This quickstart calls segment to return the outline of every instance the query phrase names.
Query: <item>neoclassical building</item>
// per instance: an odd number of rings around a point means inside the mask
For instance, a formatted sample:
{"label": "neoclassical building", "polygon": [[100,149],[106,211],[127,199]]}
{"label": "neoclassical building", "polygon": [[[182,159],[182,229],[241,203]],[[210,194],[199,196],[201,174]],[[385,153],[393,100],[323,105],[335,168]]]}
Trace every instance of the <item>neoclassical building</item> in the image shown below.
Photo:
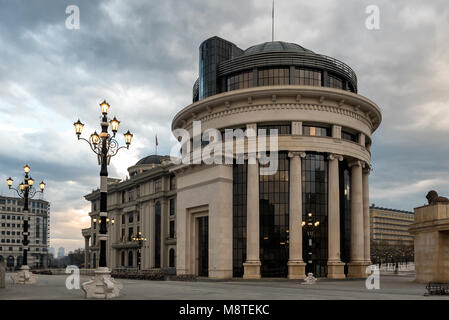
{"label": "neoclassical building", "polygon": [[[168,157],[148,156],[129,169],[130,179],[123,181],[110,179],[108,190],[109,220],[116,222],[108,228],[108,267],[138,267],[138,247],[131,237],[140,231],[147,239],[142,248],[142,269],[176,267],[177,275],[194,275],[220,279],[236,277],[250,278],[273,277],[304,278],[307,267],[315,276],[332,278],[365,277],[365,270],[370,260],[369,175],[371,164],[372,135],[381,123],[381,111],[375,103],[357,93],[357,77],[353,70],[341,61],[311,51],[296,44],[276,41],[259,44],[244,50],[221,38],[213,37],[201,43],[199,53],[199,77],[193,87],[193,103],[183,108],[173,119],[172,129],[185,129],[193,137],[193,123],[200,120],[202,132],[213,128],[222,133],[227,129],[278,130],[277,171],[272,175],[261,174],[259,161],[248,161],[248,138],[235,138],[232,144],[234,151],[239,143],[243,143],[243,163],[233,160],[217,164],[170,163]],[[92,204],[92,226],[82,231],[89,251],[85,265],[98,266],[98,245],[96,240],[99,190],[85,196]],[[306,231],[309,214],[314,220],[312,242]],[[202,141],[199,148],[207,148],[208,142]],[[191,139],[188,143],[195,154],[194,144]],[[231,158],[239,158],[234,152]],[[271,136],[266,138],[269,145]]]}
{"label": "neoclassical building", "polygon": [[[216,36],[203,42],[199,50],[199,77],[193,87],[193,103],[183,108],[173,119],[172,129],[185,129],[193,136],[193,121],[201,121],[202,130],[214,129],[278,129],[278,171],[272,175],[261,175],[259,163],[229,164],[181,164],[169,169],[177,178],[177,197],[176,220],[177,246],[176,274],[197,275],[220,279],[235,277],[251,278],[272,277],[304,278],[307,261],[316,276],[332,278],[365,277],[365,270],[370,261],[369,181],[372,135],[381,123],[381,111],[375,103],[357,93],[357,76],[349,66],[336,59],[313,52],[296,44],[277,41],[264,43],[242,50],[232,43]],[[314,231],[312,249],[304,231],[303,223],[310,213],[318,223]]]}
{"label": "neoclassical building", "polygon": [[[153,269],[175,267],[176,251],[175,226],[176,182],[175,177],[168,171],[172,165],[168,156],[150,155],[140,160],[134,165],[128,168],[129,178],[122,181],[118,179],[108,179],[108,217],[107,222],[108,226],[107,255],[107,266],[112,269],[123,268],[130,268]],[[96,268],[99,264],[99,245],[98,236],[99,232],[100,196],[100,190],[96,189],[84,197],[91,202],[91,210],[89,214],[91,221],[91,227],[82,230],[82,234],[85,240],[85,267]],[[139,249],[139,243],[132,240],[140,233],[146,240]]]}

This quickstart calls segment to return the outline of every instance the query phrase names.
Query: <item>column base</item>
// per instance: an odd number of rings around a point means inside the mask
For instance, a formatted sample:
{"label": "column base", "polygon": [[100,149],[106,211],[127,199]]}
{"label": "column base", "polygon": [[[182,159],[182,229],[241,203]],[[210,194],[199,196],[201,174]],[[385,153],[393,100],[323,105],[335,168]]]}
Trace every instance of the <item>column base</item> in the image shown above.
{"label": "column base", "polygon": [[260,269],[261,263],[260,261],[245,261],[247,262],[243,263],[244,268],[244,272],[243,279],[260,279],[261,277]]}
{"label": "column base", "polygon": [[305,263],[301,260],[290,260],[292,261],[288,261],[287,266],[288,264],[288,279],[304,279],[305,275],[305,269],[306,263]]}
{"label": "column base", "polygon": [[338,261],[328,261],[327,267],[328,266],[327,278],[332,279],[345,279],[346,277],[344,270],[345,263]]}
{"label": "column base", "polygon": [[85,298],[102,299],[106,299],[115,298],[120,295],[120,291],[123,287],[123,285],[111,277],[109,269],[106,267],[100,267],[95,272],[95,276],[89,281],[82,284],[82,289],[85,293]]}
{"label": "column base", "polygon": [[14,284],[32,284],[36,283],[37,279],[37,276],[29,271],[30,270],[29,266],[25,265],[23,265],[18,272],[11,276],[11,278]]}
{"label": "column base", "polygon": [[357,262],[352,262],[348,263],[348,278],[368,278],[366,277],[370,275],[366,273],[366,271],[367,265],[365,261],[361,261]]}

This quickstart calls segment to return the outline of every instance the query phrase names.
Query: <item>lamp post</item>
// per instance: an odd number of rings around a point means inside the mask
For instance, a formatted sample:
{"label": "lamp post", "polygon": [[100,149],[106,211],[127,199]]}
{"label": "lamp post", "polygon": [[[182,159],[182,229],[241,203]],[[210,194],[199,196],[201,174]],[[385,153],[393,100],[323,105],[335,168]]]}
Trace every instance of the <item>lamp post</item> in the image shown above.
{"label": "lamp post", "polygon": [[309,212],[306,218],[306,219],[307,220],[302,222],[302,227],[303,227],[308,238],[308,250],[307,267],[309,270],[309,272],[306,272],[307,274],[312,273],[312,277],[313,276],[312,263],[313,263],[312,258],[312,244],[313,246],[312,240],[314,236],[315,230],[319,225],[321,223],[313,218],[313,214]]}
{"label": "lamp post", "polygon": [[137,243],[138,243],[137,261],[138,270],[140,271],[141,269],[141,248],[143,244],[143,240],[144,241],[148,240],[144,237],[143,237],[141,232],[139,231],[137,236],[136,237],[132,237],[132,240]]}
{"label": "lamp post", "polygon": [[[119,127],[120,122],[115,117],[108,122],[108,114],[110,106],[105,100],[100,105],[102,115],[101,122],[101,131],[99,135],[96,131],[90,135],[89,139],[80,138],[84,125],[79,119],[74,124],[75,130],[78,140],[83,140],[87,142],[92,150],[97,156],[100,167],[100,208],[99,231],[100,249],[99,266],[95,272],[95,277],[89,282],[83,283],[82,287],[86,294],[86,298],[111,298],[119,296],[122,285],[110,277],[110,272],[107,266],[106,252],[107,230],[107,182],[108,172],[107,167],[110,163],[110,159],[117,154],[120,149],[124,148],[129,149],[130,144],[133,136],[128,130],[124,135],[125,145],[120,147],[115,137]],[[109,126],[111,127],[112,135],[108,132]]]}
{"label": "lamp post", "polygon": [[11,177],[7,179],[7,184],[10,190],[13,190],[17,192],[18,196],[24,200],[23,213],[23,233],[22,231],[23,238],[22,242],[23,246],[23,260],[22,265],[19,272],[13,275],[12,279],[15,284],[31,284],[35,283],[37,279],[36,276],[29,271],[28,260],[29,228],[29,199],[34,197],[38,193],[43,193],[45,188],[45,184],[43,181],[39,184],[40,190],[38,190],[33,187],[34,181],[29,174],[30,170],[31,170],[30,166],[26,165],[24,167],[24,180],[20,184],[18,189],[13,187],[13,180]]}

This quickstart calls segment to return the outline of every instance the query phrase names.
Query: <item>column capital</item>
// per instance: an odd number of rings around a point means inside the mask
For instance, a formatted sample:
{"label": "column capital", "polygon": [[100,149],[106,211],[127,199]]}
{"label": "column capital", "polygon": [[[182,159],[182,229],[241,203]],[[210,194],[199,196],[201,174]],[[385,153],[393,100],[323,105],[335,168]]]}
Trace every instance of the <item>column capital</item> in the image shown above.
{"label": "column capital", "polygon": [[306,157],[306,153],[304,152],[288,152],[288,156],[289,158],[298,157],[304,158]]}
{"label": "column capital", "polygon": [[332,154],[332,153],[328,155],[327,159],[330,160],[334,160],[343,161],[343,156],[338,154]]}
{"label": "column capital", "polygon": [[371,164],[367,163],[364,163],[363,172],[364,174],[368,174],[369,175],[372,170],[372,168]]}
{"label": "column capital", "polygon": [[351,169],[353,166],[359,166],[363,168],[365,167],[365,163],[363,161],[359,160],[354,160],[356,161],[353,161],[349,163],[348,164],[348,165]]}

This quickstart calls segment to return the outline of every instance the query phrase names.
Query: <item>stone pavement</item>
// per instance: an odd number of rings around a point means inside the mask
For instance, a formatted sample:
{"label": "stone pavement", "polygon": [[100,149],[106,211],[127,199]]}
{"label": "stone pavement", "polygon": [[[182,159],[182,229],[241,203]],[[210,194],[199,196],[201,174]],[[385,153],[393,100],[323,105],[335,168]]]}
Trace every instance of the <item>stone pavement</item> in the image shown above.
{"label": "stone pavement", "polygon": [[[368,299],[383,300],[397,299],[404,300],[421,300],[440,299],[449,300],[449,296],[435,296],[427,297],[423,296],[425,289],[425,284],[418,284],[413,282],[413,275],[389,275],[383,274],[380,278],[380,290],[366,290],[364,280],[341,280],[319,279],[315,285],[301,285],[299,280],[292,281],[283,279],[243,280],[214,281],[207,279],[195,281],[155,281],[119,279],[123,286],[120,299],[155,299],[176,300],[180,299],[203,300],[213,300],[217,299],[234,300],[295,300],[360,299],[364,300]],[[84,293],[80,290],[68,290],[65,285],[66,275],[38,275],[38,282],[33,285],[13,285],[9,275],[7,273],[6,288],[0,290],[0,299],[46,299],[84,299]],[[90,280],[89,276],[81,276],[81,283]]]}

